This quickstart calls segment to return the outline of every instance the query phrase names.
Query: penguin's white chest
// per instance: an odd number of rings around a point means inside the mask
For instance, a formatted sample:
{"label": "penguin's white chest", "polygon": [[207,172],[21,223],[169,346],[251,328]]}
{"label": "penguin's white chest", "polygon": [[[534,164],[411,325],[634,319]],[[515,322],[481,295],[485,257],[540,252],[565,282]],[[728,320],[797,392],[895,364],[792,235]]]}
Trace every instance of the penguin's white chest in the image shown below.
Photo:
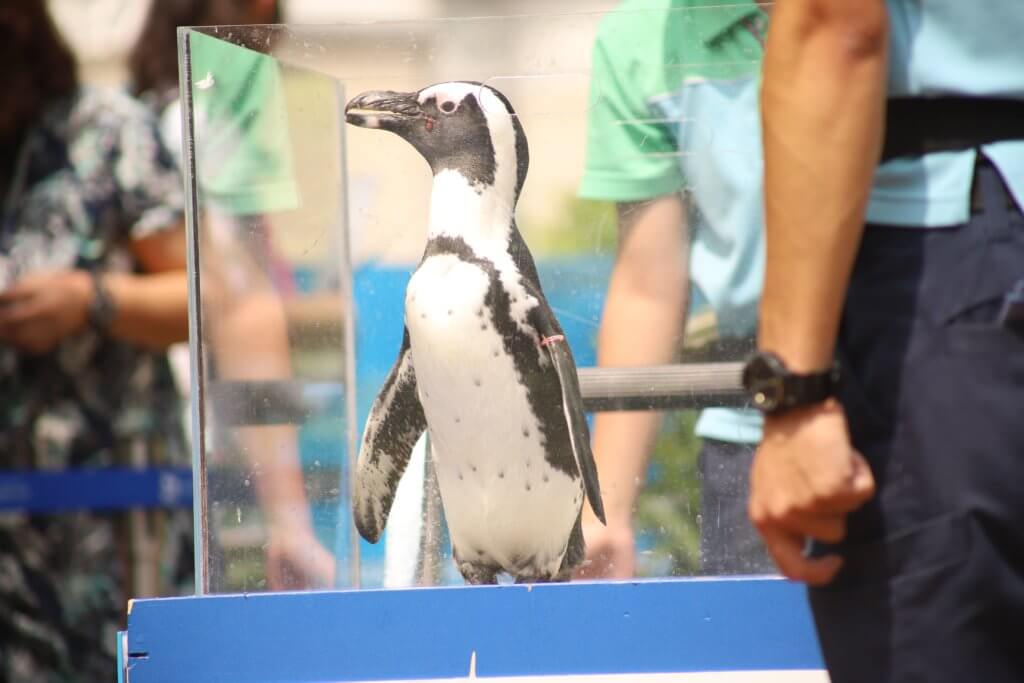
{"label": "penguin's white chest", "polygon": [[[511,321],[496,321],[485,299],[492,283],[484,269],[450,254],[426,258],[411,279],[406,296],[406,320],[420,399],[426,416],[440,488],[453,544],[462,561],[486,563],[516,574],[532,571],[555,573],[562,560],[568,538],[582,504],[582,483],[549,466],[544,448],[563,445],[546,444],[513,359],[507,352],[500,327]],[[521,304],[527,297],[525,291],[509,293]],[[558,381],[552,368],[551,381]]]}

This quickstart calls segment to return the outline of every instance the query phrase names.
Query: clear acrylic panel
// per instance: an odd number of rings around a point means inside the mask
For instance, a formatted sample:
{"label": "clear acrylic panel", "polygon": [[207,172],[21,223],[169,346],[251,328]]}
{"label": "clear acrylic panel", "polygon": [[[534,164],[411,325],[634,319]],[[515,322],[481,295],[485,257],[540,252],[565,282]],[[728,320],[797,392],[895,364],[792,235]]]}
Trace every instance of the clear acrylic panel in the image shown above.
{"label": "clear acrylic panel", "polygon": [[[461,583],[452,559],[436,482],[421,442],[400,486],[384,539],[373,545],[360,540],[351,520],[350,472],[370,407],[394,362],[402,339],[405,287],[423,252],[432,179],[428,166],[410,145],[395,135],[344,124],[345,101],[366,90],[414,91],[443,81],[478,81],[498,89],[510,100],[530,142],[530,168],[516,214],[548,298],[573,349],[586,396],[607,392],[602,407],[657,408],[665,414],[633,513],[638,577],[692,576],[716,572],[701,554],[701,528],[734,526],[746,496],[745,481],[709,481],[698,421],[705,406],[741,406],[737,365],[753,348],[756,293],[720,291],[734,280],[749,288],[759,275],[759,217],[732,210],[732,193],[749,193],[748,204],[760,206],[756,83],[759,52],[742,42],[728,55],[706,48],[728,31],[758,31],[748,11],[729,5],[682,10],[454,19],[327,26],[213,27],[180,31],[187,148],[195,328],[197,460],[197,548],[204,592]],[[668,165],[681,178],[689,256],[714,262],[746,239],[732,262],[693,273],[678,365],[613,380],[595,368],[602,311],[618,248],[617,199],[624,209],[633,206],[614,192],[600,200],[579,198],[595,108],[615,109],[631,87],[639,99],[640,123],[663,131],[665,140],[635,139],[636,162]],[[750,434],[729,440],[724,458],[750,458]],[[627,84],[596,73],[600,59],[617,59],[613,71],[629,75]],[[607,125],[629,127],[638,122],[622,114]],[[624,387],[631,400],[615,402],[615,393]],[[648,330],[628,331],[641,340]]]}
{"label": "clear acrylic panel", "polygon": [[345,471],[352,426],[351,283],[340,150],[340,86],[336,80],[211,35],[189,30],[182,34],[186,79],[187,176],[191,191],[190,246],[193,306],[194,427],[197,464],[197,569],[204,593],[326,587],[351,581],[348,527],[341,513],[346,508]]}

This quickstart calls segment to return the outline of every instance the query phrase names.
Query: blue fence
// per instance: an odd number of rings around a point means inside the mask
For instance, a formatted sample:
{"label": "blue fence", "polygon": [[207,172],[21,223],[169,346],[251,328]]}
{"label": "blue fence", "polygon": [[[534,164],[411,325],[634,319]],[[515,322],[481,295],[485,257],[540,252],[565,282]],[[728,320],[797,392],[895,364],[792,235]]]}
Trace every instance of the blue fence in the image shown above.
{"label": "blue fence", "polygon": [[104,510],[162,507],[187,507],[192,505],[191,471],[187,468],[148,468],[144,469],[110,468],[106,469],[73,470],[58,472],[0,473],[0,511],[22,511],[32,513],[52,513],[83,509]]}

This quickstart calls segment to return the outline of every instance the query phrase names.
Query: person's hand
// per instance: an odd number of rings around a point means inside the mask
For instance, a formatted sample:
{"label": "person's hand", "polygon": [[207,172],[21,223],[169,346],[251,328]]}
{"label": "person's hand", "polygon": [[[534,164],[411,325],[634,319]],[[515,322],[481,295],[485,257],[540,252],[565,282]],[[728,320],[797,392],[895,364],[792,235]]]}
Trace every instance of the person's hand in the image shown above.
{"label": "person's hand", "polygon": [[846,535],[846,516],[870,498],[874,492],[874,480],[866,462],[850,443],[845,413],[837,401],[830,399],[823,404],[800,409],[766,418],[763,441],[757,451],[752,465],[749,514],[781,572],[787,577],[813,585],[827,584],[840,569],[842,560],[836,555],[814,558],[805,557],[805,540],[810,539],[835,543]]}
{"label": "person's hand", "polygon": [[335,585],[336,558],[320,544],[309,525],[296,523],[297,524],[278,524],[268,529],[268,541],[266,549],[266,571],[268,589],[276,591],[331,588]]}
{"label": "person's hand", "polygon": [[85,328],[93,292],[90,275],[84,270],[64,270],[29,274],[17,281],[10,287],[0,293],[0,342],[9,344],[24,352],[31,354],[41,354],[51,351],[64,339]]}
{"label": "person's hand", "polygon": [[586,558],[582,566],[576,570],[575,577],[583,580],[606,579],[626,579],[633,578],[635,571],[635,543],[631,521],[628,516],[624,519],[609,518],[607,527],[591,515],[584,515],[583,532],[586,548]]}

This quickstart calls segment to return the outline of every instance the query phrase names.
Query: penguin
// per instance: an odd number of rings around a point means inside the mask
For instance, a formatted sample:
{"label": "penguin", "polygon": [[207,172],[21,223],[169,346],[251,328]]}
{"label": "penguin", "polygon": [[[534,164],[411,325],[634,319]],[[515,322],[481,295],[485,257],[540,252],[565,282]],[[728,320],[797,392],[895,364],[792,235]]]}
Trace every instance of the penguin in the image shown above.
{"label": "penguin", "polygon": [[345,108],[347,123],[392,132],[413,145],[433,172],[425,251],[406,288],[403,340],[396,360],[374,402],[363,434],[354,479],[353,514],[360,536],[375,543],[383,531],[398,484],[419,435],[427,431],[455,563],[467,584],[494,584],[503,572],[519,583],[566,582],[585,557],[581,521],[584,497],[602,524],[606,519],[573,357],[558,321],[544,295],[533,259],[515,223],[515,207],[528,172],[528,146],[524,130],[507,97],[481,82],[459,81],[432,85],[415,92],[371,91],[355,96]]}

